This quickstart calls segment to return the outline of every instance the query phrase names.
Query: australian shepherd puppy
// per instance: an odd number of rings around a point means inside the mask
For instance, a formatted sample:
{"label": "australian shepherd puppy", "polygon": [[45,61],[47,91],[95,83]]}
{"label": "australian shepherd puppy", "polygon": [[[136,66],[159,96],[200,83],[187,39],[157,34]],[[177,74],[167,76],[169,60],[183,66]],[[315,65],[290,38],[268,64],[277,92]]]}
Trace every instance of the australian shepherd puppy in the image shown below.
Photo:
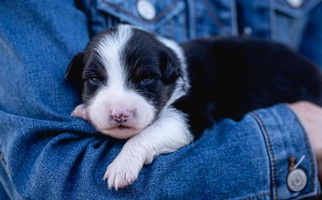
{"label": "australian shepherd puppy", "polygon": [[129,25],[121,25],[104,31],[93,38],[84,50],[74,57],[66,72],[65,79],[73,83],[82,97],[83,103],[75,108],[72,115],[89,121],[102,133],[112,137],[127,140],[120,153],[108,167],[103,179],[108,179],[108,186],[116,189],[125,187],[135,181],[143,165],[151,163],[155,157],[160,154],[173,152],[193,141],[207,128],[211,127],[215,121],[227,117],[239,121],[246,113],[255,109],[267,107],[279,103],[305,100],[322,105],[322,81],[319,69],[306,59],[283,45],[275,42],[255,39],[234,37],[226,38],[217,38],[213,37],[195,40],[180,44]]}

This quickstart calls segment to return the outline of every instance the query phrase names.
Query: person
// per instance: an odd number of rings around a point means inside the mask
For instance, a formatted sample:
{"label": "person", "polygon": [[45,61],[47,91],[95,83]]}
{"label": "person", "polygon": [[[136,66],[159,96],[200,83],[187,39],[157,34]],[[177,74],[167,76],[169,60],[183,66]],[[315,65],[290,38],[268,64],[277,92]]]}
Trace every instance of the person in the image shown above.
{"label": "person", "polygon": [[322,176],[322,108],[307,102],[298,102],[291,104],[281,104],[249,113],[239,122],[228,119],[221,120],[211,129],[207,130],[200,139],[173,153],[159,156],[151,165],[144,166],[137,180],[131,185],[121,190],[108,190],[106,182],[102,180],[106,168],[118,154],[125,142],[102,136],[86,121],[70,116],[70,112],[80,101],[73,86],[64,81],[64,73],[72,57],[83,49],[92,36],[104,29],[119,23],[129,23],[180,42],[210,35],[242,35],[279,41],[287,44],[322,67],[322,0],[305,1],[297,0],[256,0],[252,1],[240,0],[204,0],[200,1],[180,0],[137,0],[121,1],[103,0],[63,0],[22,1],[14,0],[2,0],[0,4],[0,138],[1,155],[0,176],[2,199],[287,199],[316,198],[320,193],[318,174]]}

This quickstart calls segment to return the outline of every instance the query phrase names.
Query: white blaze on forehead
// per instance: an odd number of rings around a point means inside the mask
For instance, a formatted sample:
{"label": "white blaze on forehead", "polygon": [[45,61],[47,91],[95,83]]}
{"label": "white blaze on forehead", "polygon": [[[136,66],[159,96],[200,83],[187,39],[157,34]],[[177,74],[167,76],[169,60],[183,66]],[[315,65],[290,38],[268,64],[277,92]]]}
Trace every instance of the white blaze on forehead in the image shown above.
{"label": "white blaze on forehead", "polygon": [[123,61],[124,56],[122,52],[126,44],[131,37],[132,33],[132,27],[128,25],[122,25],[118,26],[116,31],[109,34],[107,34],[100,39],[95,49],[99,56],[99,58],[106,70],[107,74],[107,84],[111,89],[115,89],[119,90],[121,89],[125,89],[126,74],[124,70],[124,59]]}
{"label": "white blaze on forehead", "polygon": [[[88,115],[95,127],[104,134],[117,138],[128,138],[138,133],[151,124],[155,118],[156,110],[154,106],[148,102],[146,98],[145,98],[127,84],[127,77],[129,72],[126,71],[124,49],[133,33],[133,27],[126,25],[119,25],[114,32],[107,33],[99,39],[94,49],[98,53],[98,58],[103,66],[104,66],[107,74],[107,78],[106,85],[99,88],[87,107]],[[123,110],[130,111],[131,115],[123,126],[127,126],[127,128],[119,128],[119,123],[113,118],[112,111],[125,111]]]}

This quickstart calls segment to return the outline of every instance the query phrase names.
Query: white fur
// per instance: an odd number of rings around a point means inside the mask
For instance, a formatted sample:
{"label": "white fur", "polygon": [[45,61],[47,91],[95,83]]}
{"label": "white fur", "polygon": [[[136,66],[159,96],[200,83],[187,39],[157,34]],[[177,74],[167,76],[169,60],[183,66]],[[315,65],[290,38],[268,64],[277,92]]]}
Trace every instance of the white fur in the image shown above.
{"label": "white fur", "polygon": [[[108,184],[109,188],[122,188],[132,183],[136,180],[143,165],[151,163],[156,156],[165,153],[171,153],[188,144],[193,140],[187,121],[185,114],[171,107],[171,104],[186,93],[190,86],[186,69],[186,62],[182,50],[179,45],[171,41],[161,37],[156,38],[162,43],[175,52],[181,64],[183,76],[176,81],[176,87],[172,96],[156,118],[156,110],[146,99],[131,89],[131,86],[127,85],[126,80],[127,73],[124,70],[124,63],[122,59],[122,50],[133,33],[132,31],[133,27],[128,25],[120,25],[115,34],[104,36],[97,46],[96,50],[101,58],[107,72],[107,84],[99,90],[95,97],[91,100],[90,104],[87,108],[89,118],[96,128],[106,134],[118,138],[130,138],[125,144],[120,153],[108,167],[104,176],[104,180],[108,178]],[[114,109],[127,109],[135,112],[135,118],[131,122],[131,129],[124,130],[114,129],[110,114]],[[84,111],[79,107],[79,114]]]}
{"label": "white fur", "polygon": [[109,188],[114,187],[115,189],[122,188],[134,182],[137,178],[140,171],[144,164],[150,164],[156,156],[165,153],[171,153],[188,144],[193,140],[193,138],[186,123],[185,115],[176,109],[169,109],[161,113],[161,115],[155,122],[140,133],[134,136],[128,140],[117,157],[108,167],[103,179],[108,179]]}
{"label": "white fur", "polygon": [[108,179],[109,188],[114,187],[115,189],[122,188],[134,182],[137,178],[140,171],[144,164],[150,164],[156,156],[166,153],[171,153],[188,144],[194,139],[190,132],[185,114],[171,107],[171,105],[176,100],[185,94],[190,87],[186,67],[186,62],[182,50],[178,44],[170,40],[158,36],[158,40],[171,49],[172,49],[179,59],[182,69],[183,74],[176,82],[176,87],[170,99],[165,106],[158,117],[153,123],[138,134],[132,137],[128,140],[115,160],[109,165],[103,179]]}
{"label": "white fur", "polygon": [[99,54],[100,60],[105,68],[108,75],[108,79],[107,87],[117,90],[115,91],[122,90],[126,90],[125,78],[126,80],[126,75],[124,71],[124,63],[122,57],[121,58],[122,51],[127,42],[130,38],[132,34],[132,29],[127,26],[120,26],[115,34],[109,34],[104,37],[99,41],[97,46],[95,50]]}
{"label": "white fur", "polygon": [[156,38],[166,46],[171,49],[175,53],[178,58],[181,65],[181,70],[182,74],[178,79],[176,82],[176,87],[170,99],[167,103],[165,107],[166,108],[168,107],[178,99],[184,95],[186,95],[187,92],[190,88],[190,84],[187,71],[187,66],[185,56],[183,52],[183,50],[177,43],[173,41],[160,36]]}
{"label": "white fur", "polygon": [[[155,108],[144,98],[131,89],[131,86],[127,85],[126,80],[127,73],[124,70],[124,62],[121,55],[124,47],[132,34],[132,28],[129,26],[119,26],[117,33],[107,35],[101,39],[95,49],[100,56],[102,64],[106,68],[107,76],[107,83],[104,87],[100,88],[98,92],[91,101],[88,107],[88,114],[91,121],[97,129],[112,137],[124,139],[128,138],[138,133],[150,124],[151,124],[155,117]],[[115,125],[115,121],[111,117],[111,113],[116,110],[129,110],[133,112],[133,119],[128,120],[127,125],[131,128],[125,129],[120,129]]]}
{"label": "white fur", "polygon": [[[130,90],[122,90],[120,87],[119,91],[116,87],[103,87],[97,94],[88,107],[88,111],[89,117],[96,128],[105,134],[115,138],[125,139],[130,137],[140,132],[149,125],[151,124],[155,117],[155,108],[148,103],[143,97],[134,92]],[[131,123],[131,128],[127,129],[121,130],[114,126],[114,120],[110,118],[112,111],[118,109],[127,109],[135,111],[135,117]]]}

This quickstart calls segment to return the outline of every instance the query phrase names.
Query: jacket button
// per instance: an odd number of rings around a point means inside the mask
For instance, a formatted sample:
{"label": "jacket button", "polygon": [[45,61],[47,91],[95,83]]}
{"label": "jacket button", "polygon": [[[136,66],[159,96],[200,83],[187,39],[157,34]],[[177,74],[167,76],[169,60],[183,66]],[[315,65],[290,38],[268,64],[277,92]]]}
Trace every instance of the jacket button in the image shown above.
{"label": "jacket button", "polygon": [[154,5],[150,2],[146,0],[138,0],[137,3],[137,8],[138,12],[142,18],[146,19],[147,20],[152,20],[156,15],[156,11]]}
{"label": "jacket button", "polygon": [[251,35],[253,30],[251,29],[253,28],[251,28],[247,26],[247,28],[246,26],[243,30],[243,35],[250,36]]}
{"label": "jacket button", "polygon": [[290,190],[294,192],[296,192],[300,191],[306,186],[307,182],[307,177],[305,172],[301,169],[298,168],[293,170],[288,174],[287,180],[287,184]]}
{"label": "jacket button", "polygon": [[303,0],[287,0],[288,3],[291,7],[296,8],[300,8],[303,4]]}

